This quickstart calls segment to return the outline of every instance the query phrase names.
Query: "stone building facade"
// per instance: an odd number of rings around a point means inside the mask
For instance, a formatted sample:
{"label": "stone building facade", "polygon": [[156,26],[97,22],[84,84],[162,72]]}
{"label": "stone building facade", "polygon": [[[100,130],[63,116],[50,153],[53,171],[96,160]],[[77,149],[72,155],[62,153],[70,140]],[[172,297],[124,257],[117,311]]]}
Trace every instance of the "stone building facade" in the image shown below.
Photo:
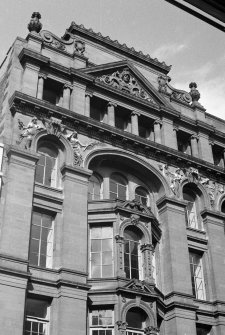
{"label": "stone building facade", "polygon": [[1,189],[0,218],[1,227],[0,242],[0,322],[2,334],[12,335],[87,335],[136,335],[140,334],[155,335],[225,335],[225,237],[224,230],[225,208],[224,174],[225,122],[207,113],[200,103],[200,94],[195,83],[191,82],[189,92],[176,89],[170,84],[169,66],[122,44],[73,22],[62,38],[42,29],[39,13],[33,13],[26,39],[16,38],[1,68],[0,113],[0,185]]}

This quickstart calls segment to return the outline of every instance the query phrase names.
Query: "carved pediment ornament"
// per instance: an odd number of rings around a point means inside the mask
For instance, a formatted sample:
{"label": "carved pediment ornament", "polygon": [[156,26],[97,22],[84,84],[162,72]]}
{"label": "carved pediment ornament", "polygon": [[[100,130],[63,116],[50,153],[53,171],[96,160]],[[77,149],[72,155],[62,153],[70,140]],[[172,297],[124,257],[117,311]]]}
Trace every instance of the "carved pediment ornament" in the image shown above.
{"label": "carved pediment ornament", "polygon": [[66,41],[58,37],[52,33],[48,31],[44,30],[40,32],[40,34],[45,43],[52,46],[53,47],[61,50],[65,50],[66,49],[66,45],[72,44],[73,42],[73,40],[71,39],[68,41]]}
{"label": "carved pediment ornament", "polygon": [[126,68],[121,72],[117,71],[113,73],[110,75],[103,75],[102,77],[96,78],[100,81],[115,88],[139,98],[143,99],[152,103],[155,103],[148,93],[144,91],[138,83],[136,79],[133,77],[128,68]]}
{"label": "carved pediment ornament", "polygon": [[170,97],[183,103],[189,104],[192,102],[192,98],[190,94],[187,92],[186,91],[177,89],[171,86],[169,83],[171,80],[171,78],[169,76],[161,75],[158,78],[158,82],[159,86],[158,89],[160,93],[164,93],[170,96]]}
{"label": "carved pediment ornament", "polygon": [[76,40],[74,45],[75,49],[75,51],[82,55],[83,55],[83,54],[85,51],[85,42],[84,42],[80,40]]}
{"label": "carved pediment ornament", "polygon": [[132,281],[127,284],[126,287],[126,288],[137,291],[141,292],[150,293],[154,293],[154,290],[144,281],[143,281],[136,279],[132,279]]}

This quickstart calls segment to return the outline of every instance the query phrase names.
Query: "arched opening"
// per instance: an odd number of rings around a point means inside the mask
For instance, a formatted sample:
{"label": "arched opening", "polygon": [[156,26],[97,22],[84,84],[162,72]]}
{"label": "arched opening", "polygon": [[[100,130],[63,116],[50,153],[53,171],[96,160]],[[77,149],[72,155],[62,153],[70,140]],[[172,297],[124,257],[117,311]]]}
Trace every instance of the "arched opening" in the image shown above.
{"label": "arched opening", "polygon": [[124,269],[126,276],[126,278],[133,279],[133,278],[141,280],[143,277],[142,261],[141,256],[141,241],[143,237],[143,233],[140,230],[140,229],[134,226],[129,226],[125,228],[124,233]]}
{"label": "arched opening", "polygon": [[201,199],[202,195],[200,191],[195,184],[191,183],[192,184],[186,184],[183,188],[183,199],[187,201],[186,214],[186,225],[191,228],[195,229],[199,229],[202,230],[202,222],[200,214],[202,207]]}
{"label": "arched opening", "polygon": [[119,199],[125,201],[127,198],[127,181],[125,177],[118,173],[112,173],[110,177],[109,190],[109,195],[111,200]]}
{"label": "arched opening", "polygon": [[140,186],[135,189],[135,199],[141,203],[146,206],[149,206],[149,194],[147,190],[143,187]]}
{"label": "arched opening", "polygon": [[95,173],[90,177],[89,181],[88,190],[88,200],[98,200],[102,199],[102,178],[98,175]]}
{"label": "arched opening", "polygon": [[148,315],[146,313],[143,309],[136,307],[134,307],[129,309],[126,315],[127,329],[127,335],[133,335],[144,334],[144,330],[147,326]]}
{"label": "arched opening", "polygon": [[224,213],[225,213],[225,200],[224,200],[221,205],[221,212]]}

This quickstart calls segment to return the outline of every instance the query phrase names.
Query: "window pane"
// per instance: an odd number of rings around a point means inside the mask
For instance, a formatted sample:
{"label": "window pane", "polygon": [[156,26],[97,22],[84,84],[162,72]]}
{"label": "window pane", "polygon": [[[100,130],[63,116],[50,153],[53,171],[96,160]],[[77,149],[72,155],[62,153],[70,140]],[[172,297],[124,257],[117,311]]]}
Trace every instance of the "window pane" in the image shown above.
{"label": "window pane", "polygon": [[30,253],[29,260],[30,264],[33,265],[38,265],[38,254],[36,253]]}
{"label": "window pane", "polygon": [[92,264],[95,265],[101,265],[101,254],[99,253],[92,253],[91,257],[92,259]]}
{"label": "window pane", "polygon": [[112,249],[112,240],[111,238],[109,239],[102,240],[102,249],[103,253],[105,251],[111,251]]}
{"label": "window pane", "polygon": [[91,243],[91,250],[92,252],[101,251],[101,240],[92,240]]}
{"label": "window pane", "polygon": [[131,267],[138,269],[138,256],[132,256],[131,259]]}
{"label": "window pane", "polygon": [[93,278],[97,278],[101,277],[101,266],[96,265],[92,265],[91,274],[91,275]]}
{"label": "window pane", "polygon": [[106,227],[102,227],[102,238],[107,238],[112,237],[112,227],[110,226],[104,226]]}
{"label": "window pane", "polygon": [[102,263],[103,265],[107,265],[112,263],[112,252],[104,252],[102,255]]}
{"label": "window pane", "polygon": [[39,183],[43,184],[44,180],[43,181],[44,175],[44,166],[42,166],[38,164],[37,164],[36,168],[35,177],[35,181]]}
{"label": "window pane", "polygon": [[125,252],[125,253],[129,253],[130,251],[130,246],[129,241],[125,240],[124,244]]}
{"label": "window pane", "polygon": [[110,180],[110,191],[114,193],[117,193],[117,185],[114,181]]}
{"label": "window pane", "polygon": [[139,279],[139,270],[135,268],[136,269],[132,268],[131,269],[131,278],[134,278]]}
{"label": "window pane", "polygon": [[98,335],[98,330],[93,330],[92,333],[92,335]]}
{"label": "window pane", "polygon": [[38,253],[39,251],[39,240],[33,239],[32,238],[30,245],[30,252],[34,253]]}
{"label": "window pane", "polygon": [[98,325],[98,316],[92,316],[92,325]]}
{"label": "window pane", "polygon": [[41,226],[39,225],[41,225],[42,217],[41,213],[37,212],[33,212],[32,217],[32,224],[37,225]]}
{"label": "window pane", "polygon": [[40,264],[38,264],[42,267],[46,267],[46,255],[40,255]]}
{"label": "window pane", "polygon": [[91,229],[91,238],[94,239],[100,239],[101,237],[102,231],[101,227],[95,227]]}
{"label": "window pane", "polygon": [[124,254],[124,262],[125,266],[129,267],[130,263],[129,265],[130,260],[129,262],[130,257],[129,259],[129,254]]}
{"label": "window pane", "polygon": [[113,273],[112,272],[112,265],[103,265],[102,268],[102,277],[111,277]]}
{"label": "window pane", "polygon": [[126,200],[126,186],[118,185],[118,198],[122,200]]}
{"label": "window pane", "polygon": [[31,235],[33,239],[37,239],[38,240],[40,239],[40,235],[41,231],[40,226],[32,225],[31,230]]}

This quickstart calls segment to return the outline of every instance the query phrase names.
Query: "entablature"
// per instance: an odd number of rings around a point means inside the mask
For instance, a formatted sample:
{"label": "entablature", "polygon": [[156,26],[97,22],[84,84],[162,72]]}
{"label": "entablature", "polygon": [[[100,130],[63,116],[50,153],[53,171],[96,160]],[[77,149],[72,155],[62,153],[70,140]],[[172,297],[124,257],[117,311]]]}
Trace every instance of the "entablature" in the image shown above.
{"label": "entablature", "polygon": [[222,183],[224,180],[224,169],[216,166],[203,160],[186,154],[170,148],[164,145],[148,140],[95,120],[80,114],[73,112],[69,110],[35,98],[17,91],[16,91],[10,99],[9,102],[10,109],[13,114],[17,112],[31,116],[34,115],[41,117],[48,117],[53,116],[62,120],[67,127],[73,129],[74,125],[78,131],[101,141],[112,144],[119,147],[126,148],[126,150],[137,153],[137,149],[139,155],[176,166],[182,165],[186,166],[187,165],[203,170],[202,172],[207,174],[211,173],[216,179],[220,178]]}

